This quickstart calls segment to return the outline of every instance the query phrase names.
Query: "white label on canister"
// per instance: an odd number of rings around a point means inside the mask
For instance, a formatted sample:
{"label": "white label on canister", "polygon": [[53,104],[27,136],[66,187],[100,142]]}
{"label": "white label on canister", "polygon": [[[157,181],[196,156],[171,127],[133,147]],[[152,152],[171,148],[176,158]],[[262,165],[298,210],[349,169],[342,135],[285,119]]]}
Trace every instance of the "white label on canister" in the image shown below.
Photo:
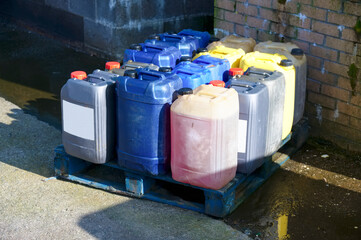
{"label": "white label on canister", "polygon": [[248,124],[247,120],[240,120],[239,118],[238,125],[238,152],[240,153],[244,153],[246,152],[246,148],[247,132],[247,124]]}
{"label": "white label on canister", "polygon": [[63,100],[63,130],[68,133],[75,136],[85,139],[90,140],[95,140],[94,131],[94,109],[92,108],[82,106]]}

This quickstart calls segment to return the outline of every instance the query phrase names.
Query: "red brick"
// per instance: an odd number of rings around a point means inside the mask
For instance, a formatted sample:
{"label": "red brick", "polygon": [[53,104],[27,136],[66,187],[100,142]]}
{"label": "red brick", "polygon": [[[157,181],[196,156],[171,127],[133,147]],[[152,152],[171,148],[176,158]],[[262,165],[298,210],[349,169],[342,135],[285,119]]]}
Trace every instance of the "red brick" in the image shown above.
{"label": "red brick", "polygon": [[357,118],[361,118],[361,108],[353,105],[342,102],[339,102],[338,105],[339,112],[345,113],[346,114],[350,116],[356,117]]}
{"label": "red brick", "polygon": [[323,8],[336,11],[339,11],[341,7],[341,0],[317,0],[313,1],[313,6],[320,7],[318,8]]}
{"label": "red brick", "polygon": [[319,46],[313,46],[311,43],[310,48],[310,54],[323,58],[334,61],[338,60],[337,59],[337,51],[326,48]]}
{"label": "red brick", "polygon": [[349,65],[353,63],[360,64],[361,67],[361,57],[356,56],[354,55],[348,54],[341,52],[340,51],[340,55],[339,62],[345,65]]}
{"label": "red brick", "polygon": [[250,37],[254,39],[257,39],[257,31],[256,29],[247,27],[242,25],[236,25],[235,30],[236,34],[241,35],[239,36]]}
{"label": "red brick", "polygon": [[273,1],[266,0],[268,1],[262,0],[249,0],[248,3],[251,4],[264,7],[271,8],[272,2]]}
{"label": "red brick", "polygon": [[325,72],[322,74],[321,70],[309,67],[308,68],[308,77],[314,80],[320,81],[326,83],[334,85],[336,82],[336,75],[335,75]]}
{"label": "red brick", "polygon": [[307,79],[307,86],[306,84],[307,90],[310,90],[317,93],[321,90],[320,89],[321,84],[317,81],[315,81],[311,79]]}
{"label": "red brick", "polygon": [[348,72],[348,68],[347,66],[332,62],[326,61],[324,63],[325,70],[331,73],[333,73],[341,76],[348,77],[347,70]]}
{"label": "red brick", "polygon": [[214,8],[214,17],[220,19],[224,20],[222,19],[224,19],[224,14],[225,10],[218,8]]}
{"label": "red brick", "polygon": [[237,2],[237,5],[236,10],[239,14],[240,13],[252,16],[257,16],[258,14],[257,8],[256,6],[248,5],[245,6],[245,4],[241,2]]}
{"label": "red brick", "polygon": [[323,108],[322,111],[322,117],[331,121],[332,121],[348,126],[349,124],[349,116],[341,113],[338,113],[338,110],[330,110],[326,108]]}
{"label": "red brick", "polygon": [[298,2],[300,2],[299,0],[295,0],[288,2],[285,3],[287,4],[279,4],[277,0],[273,2],[272,8],[279,10],[277,11],[282,11],[291,13],[296,14],[297,12],[298,7],[297,6]]}
{"label": "red brick", "polygon": [[355,95],[357,96],[352,96],[351,101],[351,103],[357,106],[361,107],[361,95]]}
{"label": "red brick", "polygon": [[216,1],[215,2],[215,7],[221,8],[224,9],[231,11],[234,11],[235,9],[235,3],[234,1],[226,0],[218,0]]}
{"label": "red brick", "polygon": [[355,16],[348,15],[346,14],[342,14],[331,12],[329,12],[328,15],[328,22],[337,24],[349,27],[354,27],[355,23],[356,25],[357,17]]}
{"label": "red brick", "polygon": [[358,40],[357,36],[354,30],[349,28],[345,28],[342,32],[342,39],[348,40],[350,41],[357,42]]}
{"label": "red brick", "polygon": [[313,21],[312,28],[313,31],[327,35],[329,35],[337,37],[339,36],[339,33],[338,26],[333,24],[330,24],[318,21]]}
{"label": "red brick", "polygon": [[258,34],[258,41],[274,41],[276,40],[276,36],[273,34],[271,34],[267,32],[263,31],[259,31]]}
{"label": "red brick", "polygon": [[351,53],[353,52],[354,48],[354,44],[351,42],[331,37],[326,37],[326,46],[327,46],[331,48],[346,52]]}
{"label": "red brick", "polygon": [[249,16],[247,18],[247,24],[251,27],[256,27],[256,28],[265,30],[269,30],[269,28],[270,22],[266,20],[261,19]]}
{"label": "red brick", "polygon": [[361,3],[353,3],[349,1],[346,1],[344,4],[344,12],[347,13],[352,14],[357,16],[361,16]]}
{"label": "red brick", "polygon": [[341,75],[338,79],[338,83],[337,86],[344,89],[351,91],[352,91],[352,90],[349,78],[341,77]]}
{"label": "red brick", "polygon": [[260,8],[260,17],[262,17],[262,18],[276,22],[278,22],[279,21],[278,16],[276,11],[269,9],[264,8]]}
{"label": "red brick", "polygon": [[324,36],[318,33],[315,33],[308,30],[304,30],[300,29],[298,31],[298,38],[301,40],[307,41],[313,43],[322,44],[324,39]]}
{"label": "red brick", "polygon": [[308,29],[310,29],[310,25],[311,21],[310,18],[307,18],[302,21],[299,17],[298,15],[290,15],[289,18],[289,25],[303,28]]}
{"label": "red brick", "polygon": [[301,12],[307,16],[314,19],[325,21],[326,19],[326,12],[328,12],[324,9],[322,9],[310,6],[311,5],[302,5],[301,8]]}
{"label": "red brick", "polygon": [[234,31],[234,23],[227,22],[222,20],[214,19],[214,26],[215,28],[219,28],[227,31],[233,33]]}
{"label": "red brick", "polygon": [[233,23],[244,24],[246,23],[245,18],[247,18],[243,15],[242,15],[235,13],[227,11],[226,11],[224,16],[225,20]]}
{"label": "red brick", "polygon": [[321,88],[321,93],[325,95],[339,99],[347,102],[348,101],[350,96],[350,92],[346,90],[339,88],[324,84],[323,84]]}
{"label": "red brick", "polygon": [[310,49],[309,45],[311,45],[307,42],[301,41],[293,39],[292,42],[295,44],[305,52],[303,53],[307,53],[305,54],[309,53],[309,49]]}
{"label": "red brick", "polygon": [[322,59],[317,57],[312,56],[308,55],[310,56],[307,56],[307,64],[313,67],[317,68],[321,68],[322,66]]}
{"label": "red brick", "polygon": [[357,129],[361,130],[361,119],[353,118],[355,117],[350,117],[350,126],[351,126]]}
{"label": "red brick", "polygon": [[313,102],[311,103],[319,104],[324,107],[327,107],[331,109],[335,109],[336,101],[334,98],[331,98],[327,96],[322,95],[318,93],[308,92],[308,101]]}

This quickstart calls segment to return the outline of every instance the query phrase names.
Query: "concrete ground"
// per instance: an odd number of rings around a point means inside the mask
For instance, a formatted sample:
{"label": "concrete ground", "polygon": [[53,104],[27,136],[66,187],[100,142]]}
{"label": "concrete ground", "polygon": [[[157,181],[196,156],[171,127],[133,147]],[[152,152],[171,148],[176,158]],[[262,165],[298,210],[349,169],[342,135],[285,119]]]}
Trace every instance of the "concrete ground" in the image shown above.
{"label": "concrete ground", "polygon": [[234,229],[223,222],[198,213],[145,200],[133,199],[65,181],[57,180],[45,180],[54,175],[53,166],[54,148],[61,143],[61,132],[44,122],[38,120],[33,116],[24,113],[20,108],[0,97],[0,223],[0,239],[126,239],[249,239],[246,235]]}

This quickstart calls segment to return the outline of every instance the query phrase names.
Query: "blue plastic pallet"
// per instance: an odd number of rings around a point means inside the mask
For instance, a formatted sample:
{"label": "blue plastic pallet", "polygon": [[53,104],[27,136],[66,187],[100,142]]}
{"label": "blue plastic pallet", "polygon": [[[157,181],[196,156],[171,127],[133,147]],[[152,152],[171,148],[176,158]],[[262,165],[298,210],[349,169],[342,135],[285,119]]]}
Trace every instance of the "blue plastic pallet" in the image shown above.
{"label": "blue plastic pallet", "polygon": [[250,175],[239,174],[228,184],[223,188],[219,190],[206,189],[174,181],[170,175],[160,176],[149,175],[119,167],[114,161],[101,165],[93,164],[67,154],[62,145],[58,146],[55,150],[56,155],[54,160],[55,172],[57,178],[64,179],[96,188],[123,195],[147,199],[195,211],[216,217],[224,217],[233,211],[248,197],[258,188],[283,164],[288,160],[290,156],[298,150],[306,140],[308,136],[308,121],[303,119],[293,128],[293,132],[283,141],[283,147],[271,157],[267,158],[265,163],[258,169]]}

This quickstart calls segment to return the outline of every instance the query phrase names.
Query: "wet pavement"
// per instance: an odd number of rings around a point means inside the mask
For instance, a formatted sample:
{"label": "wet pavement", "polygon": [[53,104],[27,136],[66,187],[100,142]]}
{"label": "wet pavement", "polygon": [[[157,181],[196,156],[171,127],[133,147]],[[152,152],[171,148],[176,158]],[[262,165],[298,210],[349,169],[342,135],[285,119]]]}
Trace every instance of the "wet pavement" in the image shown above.
{"label": "wet pavement", "polygon": [[[330,145],[311,139],[305,146],[232,214],[225,219],[225,223],[255,239],[360,239],[361,233],[361,160],[359,156],[347,156],[347,153],[335,149]],[[69,77],[69,73],[75,70],[84,70],[88,73],[97,68],[103,68],[106,60],[79,52],[65,46],[60,42],[46,38],[35,33],[20,29],[1,20],[0,29],[0,96],[21,107],[24,111],[53,126],[60,130],[60,107],[59,96],[61,87]],[[111,219],[115,218],[115,212],[124,213],[121,208],[104,211]],[[82,219],[90,220],[97,219],[97,224],[101,224],[103,218],[96,214]],[[52,166],[47,159],[42,159],[48,164],[45,176],[51,175]],[[143,205],[143,201],[131,200],[139,207]],[[39,169],[29,171],[43,175]],[[145,205],[158,206],[145,200]],[[68,195],[73,193],[69,190],[61,190]],[[101,199],[108,199],[107,195],[102,193]],[[173,207],[166,207],[171,215]],[[30,164],[26,171],[37,165]],[[54,136],[54,144],[60,142]],[[71,208],[66,214],[72,215]],[[202,223],[208,223],[205,217]],[[54,134],[60,138],[60,133]],[[128,207],[133,208],[129,202]],[[192,220],[194,224],[200,225]],[[83,229],[90,227],[86,225]],[[167,227],[172,228],[168,223]],[[18,167],[20,166],[13,162]]]}

